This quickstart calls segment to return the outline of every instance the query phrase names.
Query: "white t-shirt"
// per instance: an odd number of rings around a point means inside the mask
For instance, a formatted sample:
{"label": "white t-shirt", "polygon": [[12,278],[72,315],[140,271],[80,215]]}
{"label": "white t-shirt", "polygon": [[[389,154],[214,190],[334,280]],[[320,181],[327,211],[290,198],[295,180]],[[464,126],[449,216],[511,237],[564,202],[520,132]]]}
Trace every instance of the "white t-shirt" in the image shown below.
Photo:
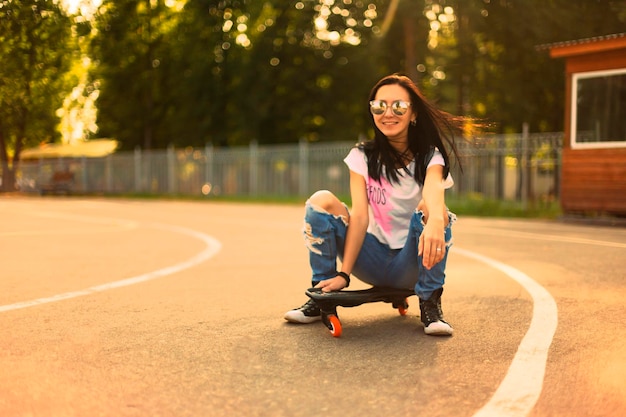
{"label": "white t-shirt", "polygon": [[[369,221],[368,232],[372,234],[382,243],[386,244],[393,249],[399,249],[405,246],[411,218],[422,198],[422,188],[415,180],[412,175],[408,175],[402,168],[397,171],[400,183],[389,183],[383,175],[379,183],[368,175],[367,159],[364,151],[355,147],[350,152],[344,160],[349,169],[365,178],[369,205]],[[434,165],[446,166],[442,154],[436,149],[427,167]],[[454,181],[449,173],[444,180],[444,189],[452,188]],[[409,172],[413,173],[415,169],[415,159],[408,166]]]}

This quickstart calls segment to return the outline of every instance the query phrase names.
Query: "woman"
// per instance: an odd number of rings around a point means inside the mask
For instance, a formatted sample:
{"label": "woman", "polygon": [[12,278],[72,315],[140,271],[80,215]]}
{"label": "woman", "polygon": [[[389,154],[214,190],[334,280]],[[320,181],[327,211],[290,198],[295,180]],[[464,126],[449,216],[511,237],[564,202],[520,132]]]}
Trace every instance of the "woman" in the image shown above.
{"label": "woman", "polygon": [[[437,109],[427,102],[415,84],[408,77],[393,74],[384,78],[375,85],[369,97],[370,111],[374,126],[375,136],[373,140],[357,145],[344,160],[350,170],[351,210],[329,191],[317,191],[306,202],[304,236],[309,252],[312,271],[312,285],[325,291],[338,291],[348,286],[352,274],[369,285],[400,288],[413,288],[420,301],[420,312],[426,335],[452,335],[454,329],[444,320],[441,305],[447,255],[451,240],[451,226],[456,216],[447,210],[444,199],[445,190],[454,184],[449,172],[450,162],[443,140],[456,152],[453,140],[454,132],[461,129],[462,120]],[[321,319],[320,310],[312,299],[299,308],[285,313],[285,320],[297,323],[310,323]],[[341,270],[337,271],[337,256],[342,260]]]}

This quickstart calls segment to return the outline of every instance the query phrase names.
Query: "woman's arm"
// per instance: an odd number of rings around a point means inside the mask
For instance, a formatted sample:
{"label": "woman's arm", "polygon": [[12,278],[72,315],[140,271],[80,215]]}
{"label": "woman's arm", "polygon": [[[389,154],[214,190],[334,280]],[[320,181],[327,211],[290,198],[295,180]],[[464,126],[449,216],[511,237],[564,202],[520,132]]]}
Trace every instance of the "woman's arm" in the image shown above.
{"label": "woman's arm", "polygon": [[342,264],[342,272],[351,273],[363,243],[369,223],[368,208],[368,202],[366,184],[364,177],[351,171],[350,172],[350,186],[352,202],[352,206],[349,225],[347,232]]}
{"label": "woman's arm", "polygon": [[445,190],[443,182],[443,166],[439,165],[433,165],[427,169],[426,176],[422,193],[422,200],[418,206],[418,209],[424,212],[426,225],[422,234],[421,234],[418,246],[418,255],[423,256],[423,266],[430,269],[444,258],[446,247],[444,235],[444,230],[448,222],[447,211],[445,204]]}
{"label": "woman's arm", "polygon": [[[353,268],[363,243],[369,223],[368,210],[368,201],[366,187],[366,183],[364,177],[350,170],[350,185],[352,204],[343,257],[341,272],[351,274]],[[316,286],[324,291],[334,291],[342,289],[346,286],[346,281],[340,276],[322,281]]]}

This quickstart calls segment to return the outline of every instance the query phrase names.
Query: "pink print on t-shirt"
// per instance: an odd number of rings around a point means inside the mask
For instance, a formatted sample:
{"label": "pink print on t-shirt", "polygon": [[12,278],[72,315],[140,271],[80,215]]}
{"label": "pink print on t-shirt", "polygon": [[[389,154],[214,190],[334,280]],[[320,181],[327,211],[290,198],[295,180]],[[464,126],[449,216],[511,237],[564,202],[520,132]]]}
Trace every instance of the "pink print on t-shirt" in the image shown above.
{"label": "pink print on t-shirt", "polygon": [[390,234],[392,231],[392,218],[389,214],[393,209],[391,201],[388,197],[391,196],[392,188],[391,184],[386,179],[382,178],[380,183],[368,177],[367,180],[367,191],[369,203],[376,223],[385,234]]}

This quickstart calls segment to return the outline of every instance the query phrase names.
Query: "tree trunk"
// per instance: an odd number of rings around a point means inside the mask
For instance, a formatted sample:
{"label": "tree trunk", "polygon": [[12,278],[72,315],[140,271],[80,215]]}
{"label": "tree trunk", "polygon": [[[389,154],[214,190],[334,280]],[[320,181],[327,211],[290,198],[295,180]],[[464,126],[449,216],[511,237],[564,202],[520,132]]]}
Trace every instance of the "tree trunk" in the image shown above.
{"label": "tree trunk", "polygon": [[417,69],[417,62],[415,29],[416,21],[415,17],[409,14],[404,17],[403,23],[405,42],[405,74],[417,84],[419,76]]}
{"label": "tree trunk", "polygon": [[15,191],[15,164],[11,167],[9,164],[8,152],[7,151],[7,146],[4,135],[0,128],[0,159],[2,167],[0,177],[1,181],[0,192],[8,192]]}

